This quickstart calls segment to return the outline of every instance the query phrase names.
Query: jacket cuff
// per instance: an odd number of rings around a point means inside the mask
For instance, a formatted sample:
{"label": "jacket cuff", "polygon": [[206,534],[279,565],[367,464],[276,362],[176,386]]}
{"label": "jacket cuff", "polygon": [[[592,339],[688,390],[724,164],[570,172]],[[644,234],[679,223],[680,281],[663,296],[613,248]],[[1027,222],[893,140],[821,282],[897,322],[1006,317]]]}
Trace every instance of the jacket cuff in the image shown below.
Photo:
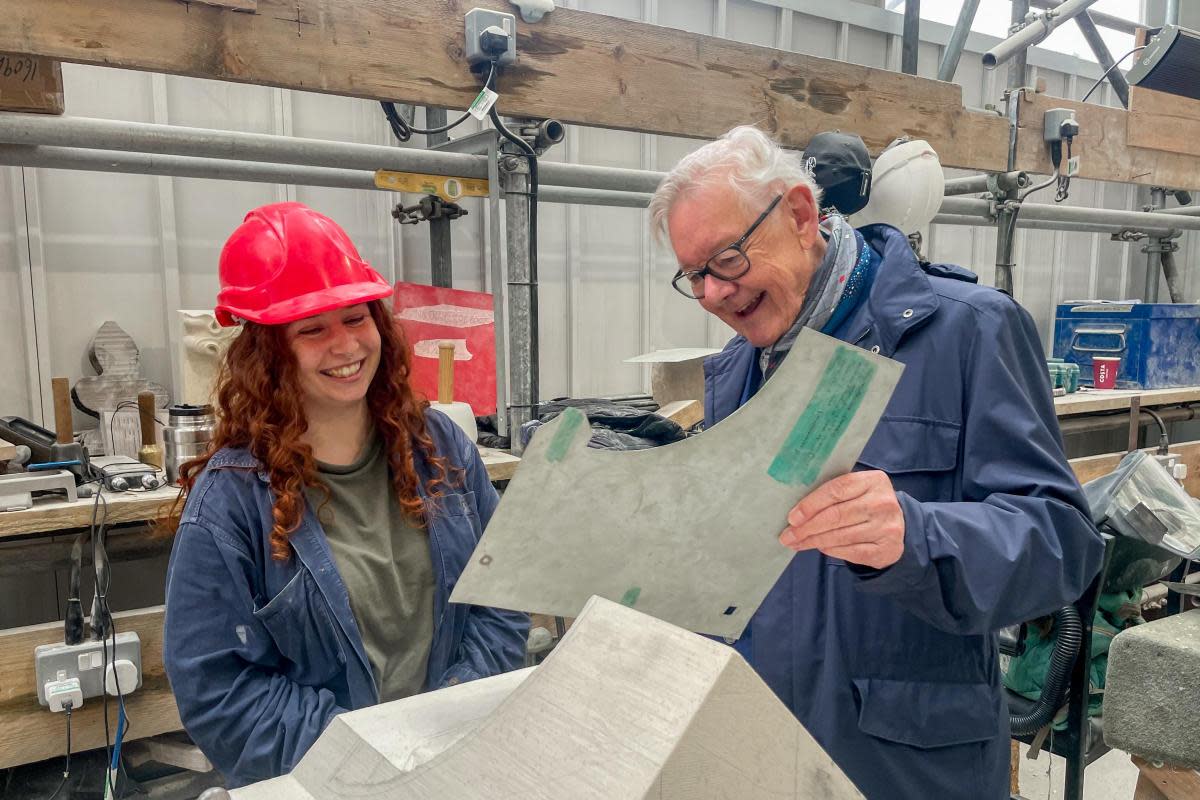
{"label": "jacket cuff", "polygon": [[450,667],[443,675],[439,683],[434,689],[440,689],[472,681],[482,677],[464,663],[461,662]]}
{"label": "jacket cuff", "polygon": [[904,547],[901,557],[897,562],[881,570],[857,565],[849,565],[851,570],[859,579],[858,584],[861,589],[880,594],[902,593],[910,591],[924,583],[931,568],[928,543],[925,534],[925,515],[921,503],[902,491],[897,491],[896,496],[902,510],[905,524]]}

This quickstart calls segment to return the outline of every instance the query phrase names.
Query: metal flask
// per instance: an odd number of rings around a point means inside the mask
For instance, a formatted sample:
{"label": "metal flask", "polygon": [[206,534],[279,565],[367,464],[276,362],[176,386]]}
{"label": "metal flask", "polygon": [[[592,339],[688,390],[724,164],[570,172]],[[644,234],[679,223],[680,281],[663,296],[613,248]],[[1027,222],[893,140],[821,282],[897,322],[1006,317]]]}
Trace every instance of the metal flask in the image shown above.
{"label": "metal flask", "polygon": [[186,462],[202,455],[207,451],[215,425],[215,418],[211,405],[200,405],[181,404],[172,406],[168,409],[169,423],[164,429],[165,465],[168,483],[174,485],[178,479],[180,467]]}

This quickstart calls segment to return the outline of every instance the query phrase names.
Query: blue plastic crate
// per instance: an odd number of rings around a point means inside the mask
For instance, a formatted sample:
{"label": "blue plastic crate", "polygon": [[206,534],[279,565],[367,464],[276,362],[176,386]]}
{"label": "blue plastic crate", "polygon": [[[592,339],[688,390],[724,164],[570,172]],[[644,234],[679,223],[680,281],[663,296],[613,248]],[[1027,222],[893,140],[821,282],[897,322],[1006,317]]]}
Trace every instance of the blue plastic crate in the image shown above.
{"label": "blue plastic crate", "polygon": [[1082,384],[1093,384],[1092,358],[1096,356],[1122,358],[1117,377],[1117,388],[1134,389],[1153,389],[1200,385],[1200,304],[1098,303],[1067,303],[1058,306],[1055,322],[1053,350],[1054,356],[1080,365]]}

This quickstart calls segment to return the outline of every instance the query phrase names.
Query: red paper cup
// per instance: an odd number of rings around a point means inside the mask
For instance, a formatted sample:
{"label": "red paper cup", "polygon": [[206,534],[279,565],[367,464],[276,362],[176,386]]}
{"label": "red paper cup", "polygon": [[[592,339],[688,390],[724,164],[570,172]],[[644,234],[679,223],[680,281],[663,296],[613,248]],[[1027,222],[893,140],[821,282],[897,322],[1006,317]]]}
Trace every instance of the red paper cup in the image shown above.
{"label": "red paper cup", "polygon": [[1098,389],[1114,389],[1121,359],[1117,357],[1093,357],[1094,387]]}

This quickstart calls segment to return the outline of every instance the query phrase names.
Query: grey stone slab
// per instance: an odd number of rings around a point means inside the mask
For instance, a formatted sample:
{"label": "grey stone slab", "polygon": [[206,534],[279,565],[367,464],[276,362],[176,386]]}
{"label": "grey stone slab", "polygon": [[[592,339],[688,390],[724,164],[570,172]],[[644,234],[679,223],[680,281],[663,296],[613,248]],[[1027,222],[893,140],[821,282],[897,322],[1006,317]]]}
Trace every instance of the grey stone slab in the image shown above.
{"label": "grey stone slab", "polygon": [[1151,759],[1187,768],[1200,769],[1200,610],[1194,610],[1124,630],[1114,638],[1110,648],[1104,705],[1105,741],[1111,746]]}
{"label": "grey stone slab", "polygon": [[593,594],[620,602],[695,632],[737,637],[794,554],[777,541],[791,507],[817,485],[851,470],[884,410],[903,369],[901,364],[805,329],[782,365],[750,402],[710,430],[677,443],[642,451],[614,452],[587,448],[591,428],[573,408],[538,430],[485,533],[452,594],[451,601],[574,617]]}
{"label": "grey stone slab", "polygon": [[735,650],[601,598],[593,598],[555,651],[539,666],[337,716],[291,774],[231,792],[235,800],[350,800],[452,798],[456,800],[729,800],[862,800],[862,795]]}

